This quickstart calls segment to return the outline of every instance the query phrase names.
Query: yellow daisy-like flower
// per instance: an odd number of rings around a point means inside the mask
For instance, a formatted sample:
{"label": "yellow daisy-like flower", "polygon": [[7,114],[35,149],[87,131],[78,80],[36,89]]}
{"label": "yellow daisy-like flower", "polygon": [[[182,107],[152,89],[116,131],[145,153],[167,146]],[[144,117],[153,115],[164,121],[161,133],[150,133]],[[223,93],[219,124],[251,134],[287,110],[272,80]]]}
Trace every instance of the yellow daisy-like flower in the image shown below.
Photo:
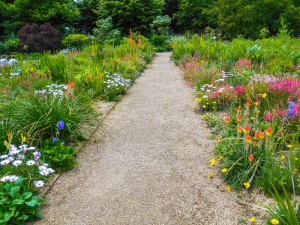
{"label": "yellow daisy-like flower", "polygon": [[252,223],[255,223],[256,222],[256,218],[255,217],[251,217],[249,221]]}
{"label": "yellow daisy-like flower", "polygon": [[243,184],[246,189],[249,189],[251,185],[249,184],[251,183],[246,182],[244,183]]}
{"label": "yellow daisy-like flower", "polygon": [[216,102],[213,102],[213,104],[216,104]]}
{"label": "yellow daisy-like flower", "polygon": [[278,225],[279,224],[279,220],[277,219],[271,219],[271,221],[270,221],[272,225]]}
{"label": "yellow daisy-like flower", "polygon": [[287,158],[283,155],[280,157],[280,161],[281,159],[282,161],[286,159]]}
{"label": "yellow daisy-like flower", "polygon": [[290,144],[286,146],[289,148],[289,149],[293,147],[294,146]]}
{"label": "yellow daisy-like flower", "polygon": [[227,168],[223,168],[222,171],[222,173],[227,173],[228,169]]}
{"label": "yellow daisy-like flower", "polygon": [[196,98],[196,100],[195,101],[200,103],[202,100],[201,98]]}
{"label": "yellow daisy-like flower", "polygon": [[210,161],[210,165],[213,166],[215,166],[216,162],[216,161],[213,157]]}
{"label": "yellow daisy-like flower", "polygon": [[261,97],[266,98],[267,97],[267,93],[265,93],[261,95],[263,96]]}
{"label": "yellow daisy-like flower", "polygon": [[204,105],[201,107],[205,109],[206,107],[206,105]]}
{"label": "yellow daisy-like flower", "polygon": [[232,191],[231,190],[231,188],[232,187],[228,186],[224,189],[228,192]]}
{"label": "yellow daisy-like flower", "polygon": [[208,176],[208,178],[213,178],[213,172],[210,172]]}

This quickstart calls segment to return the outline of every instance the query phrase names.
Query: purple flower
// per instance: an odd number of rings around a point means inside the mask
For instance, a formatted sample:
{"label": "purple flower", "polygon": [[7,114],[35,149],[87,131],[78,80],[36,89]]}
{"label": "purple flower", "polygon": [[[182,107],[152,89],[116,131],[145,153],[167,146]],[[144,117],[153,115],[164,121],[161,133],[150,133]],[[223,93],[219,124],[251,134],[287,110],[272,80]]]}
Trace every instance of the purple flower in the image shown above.
{"label": "purple flower", "polygon": [[291,101],[290,100],[289,105],[290,108],[295,106],[296,104],[297,103]]}
{"label": "purple flower", "polygon": [[57,140],[57,138],[53,136],[53,142],[54,144]]}
{"label": "purple flower", "polygon": [[59,130],[63,130],[64,128],[64,123],[61,119],[59,122],[58,120],[57,126]]}

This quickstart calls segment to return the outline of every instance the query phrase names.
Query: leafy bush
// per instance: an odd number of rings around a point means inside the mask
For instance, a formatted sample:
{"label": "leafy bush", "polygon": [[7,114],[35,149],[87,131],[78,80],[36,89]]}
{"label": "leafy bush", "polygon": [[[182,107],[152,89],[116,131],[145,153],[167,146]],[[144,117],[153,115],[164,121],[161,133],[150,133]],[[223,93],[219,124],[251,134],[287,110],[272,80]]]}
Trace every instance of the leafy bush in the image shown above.
{"label": "leafy bush", "polygon": [[49,22],[48,22],[39,26],[39,25],[34,23],[32,24],[27,24],[21,28],[18,32],[18,36],[20,39],[20,45],[21,49],[23,49],[29,52],[43,52],[48,50],[53,51],[58,49],[60,44],[60,35],[59,31],[55,28],[51,26]]}
{"label": "leafy bush", "polygon": [[77,151],[71,146],[67,146],[62,142],[55,137],[53,137],[52,140],[50,139],[45,140],[44,144],[40,150],[45,161],[49,163],[57,172],[71,170],[78,163],[75,161],[75,157],[77,153]]}
{"label": "leafy bush", "polygon": [[80,49],[87,43],[88,39],[88,37],[86,35],[82,34],[71,34],[67,36],[62,42],[63,45],[69,48],[73,48]]}
{"label": "leafy bush", "polygon": [[33,221],[37,217],[42,218],[42,215],[40,211],[40,206],[42,202],[46,201],[46,199],[33,195],[33,193],[26,191],[26,186],[23,185],[24,178],[20,177],[15,183],[8,183],[4,185],[0,185],[0,198],[1,196],[0,203],[0,224],[25,224],[26,221]]}
{"label": "leafy bush", "polygon": [[12,37],[5,41],[4,46],[5,53],[6,52],[17,52],[18,50],[19,45],[20,41],[20,39],[16,37]]}
{"label": "leafy bush", "polygon": [[166,36],[160,35],[158,35],[154,34],[151,38],[150,42],[156,47],[157,51],[161,52],[164,51],[169,50],[169,48]]}

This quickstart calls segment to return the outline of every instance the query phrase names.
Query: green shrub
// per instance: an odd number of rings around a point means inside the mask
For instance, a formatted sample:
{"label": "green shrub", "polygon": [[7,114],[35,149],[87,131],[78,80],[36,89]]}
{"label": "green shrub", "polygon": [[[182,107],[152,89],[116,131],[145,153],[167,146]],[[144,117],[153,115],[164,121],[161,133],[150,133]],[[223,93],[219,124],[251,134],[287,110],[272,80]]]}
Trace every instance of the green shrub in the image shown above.
{"label": "green shrub", "polygon": [[69,48],[74,48],[79,49],[83,48],[86,43],[87,43],[88,39],[88,37],[86,35],[82,34],[71,34],[67,36],[62,42],[63,45]]}
{"label": "green shrub", "polygon": [[52,140],[49,139],[45,140],[44,144],[40,150],[42,154],[42,156],[45,160],[48,163],[58,172],[71,170],[78,163],[75,161],[75,157],[77,153],[77,151],[71,146],[67,146],[62,142],[56,138],[54,136]]}
{"label": "green shrub", "polygon": [[33,221],[37,217],[42,218],[42,215],[40,211],[40,206],[42,202],[46,201],[46,199],[37,197],[31,193],[26,191],[26,187],[23,183],[25,178],[20,177],[15,183],[8,183],[4,185],[0,185],[0,224],[17,224],[15,225],[25,224],[26,221]]}

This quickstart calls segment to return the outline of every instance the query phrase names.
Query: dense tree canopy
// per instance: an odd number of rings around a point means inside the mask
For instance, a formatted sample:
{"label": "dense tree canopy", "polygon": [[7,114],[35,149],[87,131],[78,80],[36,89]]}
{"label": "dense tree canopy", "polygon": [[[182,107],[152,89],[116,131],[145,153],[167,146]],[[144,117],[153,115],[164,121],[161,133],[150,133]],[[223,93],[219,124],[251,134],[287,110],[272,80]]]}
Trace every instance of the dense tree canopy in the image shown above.
{"label": "dense tree canopy", "polygon": [[19,28],[27,23],[36,23],[41,24],[46,22],[50,22],[54,26],[62,30],[69,24],[77,20],[79,15],[79,11],[75,7],[72,0],[38,0],[40,1],[32,0],[24,0],[6,1],[0,0],[0,11],[2,19],[0,23],[1,29],[1,34],[7,34],[16,33]]}
{"label": "dense tree canopy", "polygon": [[162,9],[164,1],[160,0],[100,0],[99,7],[98,11],[99,19],[104,19],[110,16],[113,20],[114,28],[120,30],[123,34],[128,33],[131,28],[134,31],[139,31],[144,34],[148,33],[150,30],[150,24],[155,18],[157,16],[162,14]]}
{"label": "dense tree canopy", "polygon": [[202,34],[207,27],[217,29],[222,33],[225,38],[231,39],[240,35],[246,38],[259,38],[267,35],[275,35],[284,29],[288,31],[291,35],[300,36],[300,0],[190,0],[38,0],[0,0],[0,35],[7,35],[16,34],[21,27],[28,23],[33,23],[42,24],[46,22],[50,22],[52,26],[59,29],[64,35],[63,28],[74,28],[73,32],[89,34],[93,34],[93,29],[97,28],[96,21],[105,21],[109,16],[112,20],[112,29],[120,30],[122,34],[128,34],[129,30],[138,31],[145,35],[150,35],[150,26],[157,17],[167,15],[172,18],[170,25],[173,33],[195,33]]}

